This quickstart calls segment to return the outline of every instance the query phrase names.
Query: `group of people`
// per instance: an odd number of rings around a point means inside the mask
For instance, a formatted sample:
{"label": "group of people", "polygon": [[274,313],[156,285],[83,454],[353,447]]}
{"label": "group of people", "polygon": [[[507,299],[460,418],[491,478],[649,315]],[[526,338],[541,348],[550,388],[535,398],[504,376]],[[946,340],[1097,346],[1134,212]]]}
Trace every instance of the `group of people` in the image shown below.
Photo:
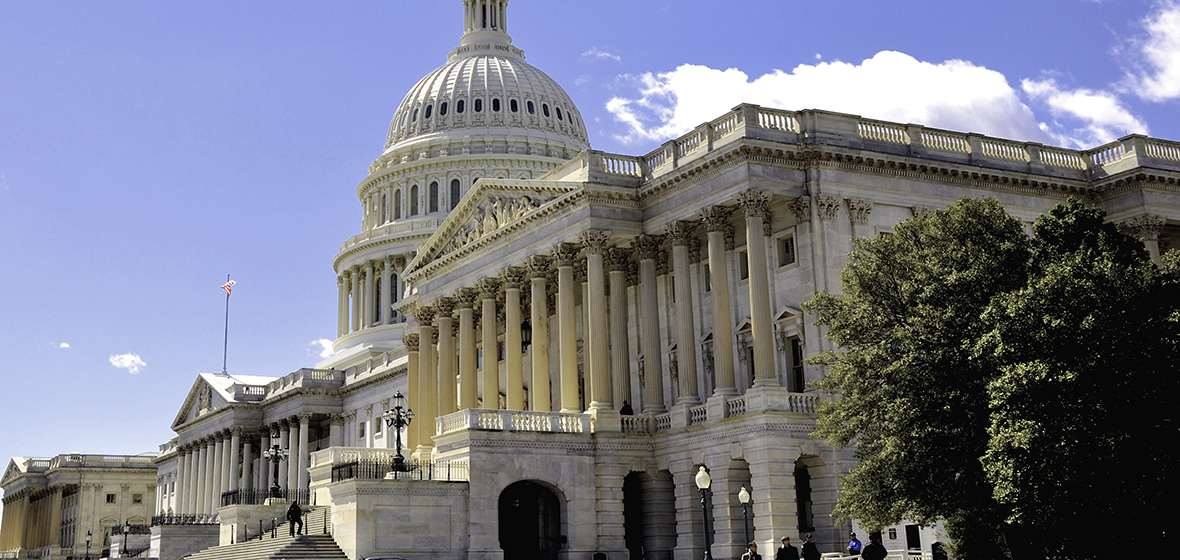
{"label": "group of people", "polygon": [[[782,545],[775,554],[775,560],[819,560],[821,555],[810,534],[805,534],[802,546],[802,556],[799,549],[792,545],[790,537],[785,536],[781,539]],[[859,556],[865,560],[884,560],[888,554],[881,542],[879,533],[871,533],[870,538],[870,544],[862,548],[862,543],[857,538],[855,533],[851,533],[850,540],[846,550],[847,556]],[[757,551],[757,543],[752,541],[748,545],[748,551],[742,556],[742,560],[761,560],[761,556]]]}

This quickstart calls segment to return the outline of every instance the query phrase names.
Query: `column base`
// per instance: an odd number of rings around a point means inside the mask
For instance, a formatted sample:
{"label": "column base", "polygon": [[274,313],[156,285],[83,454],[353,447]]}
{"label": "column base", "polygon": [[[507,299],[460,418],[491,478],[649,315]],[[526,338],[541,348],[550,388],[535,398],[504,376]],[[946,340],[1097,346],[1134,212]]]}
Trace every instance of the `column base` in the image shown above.
{"label": "column base", "polygon": [[419,445],[411,454],[411,459],[417,461],[431,461],[432,459],[434,448],[430,446]]}
{"label": "column base", "polygon": [[771,385],[755,385],[746,392],[746,410],[747,414],[759,412],[774,411],[787,411],[789,390],[775,383]]}
{"label": "column base", "polygon": [[588,413],[590,417],[592,432],[613,432],[617,433],[622,431],[621,415],[615,409],[604,406],[595,406],[601,403],[592,403]]}
{"label": "column base", "polygon": [[728,407],[727,403],[730,398],[737,397],[735,389],[733,395],[729,395],[716,393],[706,401],[707,417],[709,421],[716,421],[728,417]]}
{"label": "column base", "polygon": [[684,428],[689,425],[689,405],[683,403],[679,403],[672,406],[669,412],[670,416],[670,424],[672,429]]}

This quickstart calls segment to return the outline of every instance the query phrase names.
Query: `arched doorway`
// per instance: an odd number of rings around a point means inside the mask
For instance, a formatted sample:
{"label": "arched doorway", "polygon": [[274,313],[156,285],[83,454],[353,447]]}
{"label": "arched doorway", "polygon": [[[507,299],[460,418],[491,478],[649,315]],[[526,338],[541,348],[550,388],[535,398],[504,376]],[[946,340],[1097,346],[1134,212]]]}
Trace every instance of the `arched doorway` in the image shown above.
{"label": "arched doorway", "polygon": [[521,481],[508,486],[501,494],[499,500],[499,543],[504,553],[504,560],[557,560],[559,551],[562,545],[560,500],[555,492],[544,485],[531,481]]}

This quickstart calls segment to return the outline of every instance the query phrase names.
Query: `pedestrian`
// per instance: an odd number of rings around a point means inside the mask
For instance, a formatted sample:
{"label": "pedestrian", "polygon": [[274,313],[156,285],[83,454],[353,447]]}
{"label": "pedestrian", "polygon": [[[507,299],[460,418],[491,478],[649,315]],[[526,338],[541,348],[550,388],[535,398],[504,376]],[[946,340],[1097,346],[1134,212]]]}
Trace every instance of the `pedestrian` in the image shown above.
{"label": "pedestrian", "polygon": [[741,560],[761,560],[761,555],[757,551],[757,546],[756,542],[752,541],[748,543],[748,549],[746,553],[742,555]]}
{"label": "pedestrian", "polygon": [[791,544],[790,537],[786,536],[781,538],[782,546],[778,550],[775,557],[775,560],[799,560],[799,553],[797,548]]}
{"label": "pedestrian", "polygon": [[[292,538],[297,534],[302,535],[303,528],[302,511],[297,502],[298,501],[293,500],[287,511],[286,517],[289,525],[289,533]],[[296,525],[298,526],[298,530],[296,529]]]}
{"label": "pedestrian", "polygon": [[855,531],[850,536],[850,541],[846,550],[847,552],[847,556],[855,557],[860,555],[862,550],[862,543],[858,540]]}
{"label": "pedestrian", "polygon": [[809,533],[805,535],[805,541],[802,546],[802,556],[804,560],[820,560],[821,556],[816,544],[812,540],[812,535]]}
{"label": "pedestrian", "polygon": [[624,400],[622,406],[620,410],[620,415],[635,415],[632,407],[628,401]]}
{"label": "pedestrian", "polygon": [[864,560],[884,560],[888,554],[885,548],[881,543],[881,537],[879,532],[870,532],[870,544],[864,547],[861,557]]}

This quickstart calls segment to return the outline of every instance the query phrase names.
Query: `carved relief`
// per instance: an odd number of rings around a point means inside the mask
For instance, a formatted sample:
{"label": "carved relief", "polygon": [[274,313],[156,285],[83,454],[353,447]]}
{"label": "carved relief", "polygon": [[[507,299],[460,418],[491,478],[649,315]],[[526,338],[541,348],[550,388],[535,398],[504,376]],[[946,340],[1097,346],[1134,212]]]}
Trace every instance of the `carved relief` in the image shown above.
{"label": "carved relief", "polygon": [[840,208],[840,199],[836,197],[828,195],[819,195],[817,198],[817,208],[819,216],[822,220],[829,221],[834,220]]}
{"label": "carved relief", "polygon": [[530,257],[525,261],[533,278],[544,278],[548,273],[552,260],[549,256],[543,255],[535,255]]}
{"label": "carved relief", "polygon": [[478,290],[464,287],[458,290],[453,297],[457,301],[457,306],[461,309],[466,309],[473,308],[476,300],[478,299],[480,294]]}
{"label": "carved relief", "polygon": [[439,318],[450,318],[452,315],[457,302],[449,297],[442,297],[437,300],[435,306],[437,310]]}
{"label": "carved relief", "polygon": [[1158,236],[1160,229],[1166,224],[1166,219],[1159,216],[1143,216],[1130,219],[1122,224],[1137,236],[1147,241],[1158,240]]}
{"label": "carved relief", "polygon": [[612,247],[606,251],[605,258],[608,270],[613,271],[627,271],[629,267],[631,251],[628,249],[620,247]]}
{"label": "carved relief", "polygon": [[589,254],[603,254],[607,244],[611,237],[611,232],[598,230],[588,230],[580,233],[579,238],[583,246]]}
{"label": "carved relief", "polygon": [[433,305],[422,305],[413,310],[413,314],[421,325],[428,326],[432,323],[437,312]]}
{"label": "carved relief", "polygon": [[872,201],[857,199],[845,199],[849,209],[850,220],[855,224],[859,224],[863,225],[868,223],[872,213],[873,205]]}
{"label": "carved relief", "polygon": [[519,289],[524,282],[527,274],[525,269],[517,267],[508,267],[500,272],[504,285],[505,289]]}
{"label": "carved relief", "polygon": [[554,246],[551,251],[553,259],[558,267],[573,265],[579,251],[576,245],[568,243],[561,243]]}
{"label": "carved relief", "polygon": [[765,219],[767,214],[767,204],[770,198],[768,194],[758,191],[751,190],[741,193],[737,198],[738,203],[747,218],[752,217],[756,217]]}
{"label": "carved relief", "polygon": [[699,211],[698,215],[701,221],[705,226],[707,232],[725,232],[731,230],[728,219],[732,212],[729,208],[718,206],[713,206]]}
{"label": "carved relief", "polygon": [[665,228],[667,234],[672,240],[673,245],[688,245],[694,240],[693,235],[697,224],[684,221],[677,221],[666,225]]}
{"label": "carved relief", "polygon": [[453,237],[450,243],[439,254],[445,254],[461,248],[476,241],[521,218],[552,199],[542,197],[525,195],[518,198],[514,198],[503,195],[494,195],[482,206],[473,210],[471,218]]}

